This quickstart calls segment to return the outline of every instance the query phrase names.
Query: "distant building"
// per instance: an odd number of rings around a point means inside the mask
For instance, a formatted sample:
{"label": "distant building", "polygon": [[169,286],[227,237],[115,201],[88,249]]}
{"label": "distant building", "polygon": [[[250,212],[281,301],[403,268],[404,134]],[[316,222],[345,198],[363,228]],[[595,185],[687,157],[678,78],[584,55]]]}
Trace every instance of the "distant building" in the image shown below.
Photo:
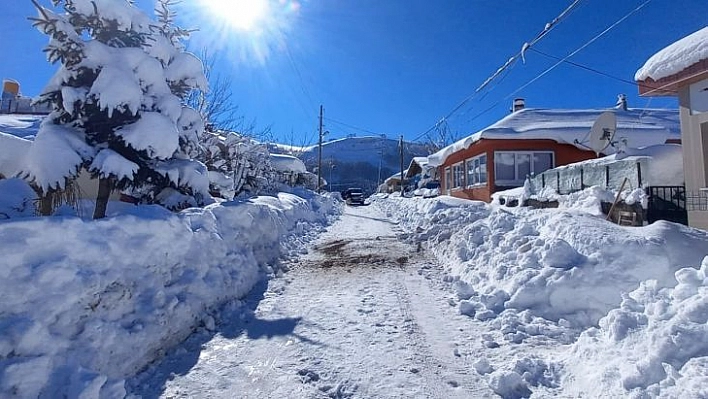
{"label": "distant building", "polygon": [[46,104],[37,105],[33,104],[32,98],[23,96],[20,91],[20,84],[16,81],[9,79],[4,79],[3,84],[2,93],[0,97],[0,113],[5,114],[49,114],[51,110],[50,106]]}
{"label": "distant building", "polygon": [[635,75],[641,96],[677,96],[679,100],[681,128],[681,137],[683,145],[683,161],[686,191],[686,205],[689,225],[708,230],[708,26],[672,44],[653,55]]}

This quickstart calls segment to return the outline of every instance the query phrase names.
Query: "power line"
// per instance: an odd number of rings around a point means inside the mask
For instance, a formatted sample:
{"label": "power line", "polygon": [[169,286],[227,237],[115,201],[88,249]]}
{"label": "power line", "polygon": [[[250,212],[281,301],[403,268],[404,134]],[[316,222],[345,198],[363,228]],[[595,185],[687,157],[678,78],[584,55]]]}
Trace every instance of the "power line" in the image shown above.
{"label": "power line", "polygon": [[376,135],[380,135],[380,133],[378,133],[365,129],[348,124],[331,118],[325,117],[324,119],[330,122],[347,127],[353,129],[363,132]]}
{"label": "power line", "polygon": [[558,25],[558,24],[575,10],[582,0],[574,0],[561,14],[550,22],[546,24],[544,28],[534,39],[529,42],[524,43],[521,50],[513,56],[504,64],[499,68],[478,87],[474,92],[464,99],[445,116],[424,132],[412,140],[416,141],[429,133],[439,124],[444,120],[448,119],[461,108],[475,97],[478,93],[484,89],[499,76],[506,71],[512,68],[519,58],[523,59],[525,51],[529,49],[543,38]]}
{"label": "power line", "polygon": [[[546,57],[557,60],[561,60],[565,63],[606,77],[634,86],[647,87],[654,87],[652,86],[647,86],[640,82],[632,81],[618,77],[602,71],[595,69],[591,67],[568,60],[563,60],[559,57],[551,55],[535,49],[531,50],[535,52]],[[666,90],[674,92],[676,92],[672,90]]]}
{"label": "power line", "polygon": [[650,3],[653,0],[646,0],[641,4],[591,39],[575,50],[559,60],[554,64],[526,83],[492,105],[471,119],[471,121],[478,118],[497,106],[503,101],[507,100],[552,71],[561,64],[596,41],[618,25]]}

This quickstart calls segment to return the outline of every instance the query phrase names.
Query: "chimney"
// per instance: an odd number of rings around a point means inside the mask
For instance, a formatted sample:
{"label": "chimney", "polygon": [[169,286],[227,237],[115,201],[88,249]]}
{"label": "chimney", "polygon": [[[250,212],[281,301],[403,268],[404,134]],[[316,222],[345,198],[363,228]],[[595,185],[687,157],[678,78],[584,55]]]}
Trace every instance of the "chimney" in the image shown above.
{"label": "chimney", "polygon": [[522,98],[517,98],[513,100],[513,105],[512,112],[516,112],[525,108],[525,100]]}
{"label": "chimney", "polygon": [[627,99],[625,94],[619,94],[618,97],[616,105],[616,109],[623,109],[621,110],[627,111],[628,107],[627,103]]}

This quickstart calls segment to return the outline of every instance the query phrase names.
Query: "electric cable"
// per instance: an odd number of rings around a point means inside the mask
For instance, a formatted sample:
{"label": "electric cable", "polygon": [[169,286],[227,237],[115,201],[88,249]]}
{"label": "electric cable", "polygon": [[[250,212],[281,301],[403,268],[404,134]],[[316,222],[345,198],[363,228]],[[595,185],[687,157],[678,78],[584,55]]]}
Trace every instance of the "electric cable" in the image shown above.
{"label": "electric cable", "polygon": [[560,15],[545,25],[544,29],[530,42],[524,43],[521,50],[513,56],[504,64],[499,68],[478,87],[474,92],[464,99],[445,116],[424,132],[411,141],[416,141],[430,133],[434,128],[444,120],[448,119],[461,108],[475,97],[481,91],[485,88],[500,75],[505,71],[511,68],[520,58],[523,59],[525,52],[543,38],[558,25],[558,24],[575,10],[582,0],[574,0]]}

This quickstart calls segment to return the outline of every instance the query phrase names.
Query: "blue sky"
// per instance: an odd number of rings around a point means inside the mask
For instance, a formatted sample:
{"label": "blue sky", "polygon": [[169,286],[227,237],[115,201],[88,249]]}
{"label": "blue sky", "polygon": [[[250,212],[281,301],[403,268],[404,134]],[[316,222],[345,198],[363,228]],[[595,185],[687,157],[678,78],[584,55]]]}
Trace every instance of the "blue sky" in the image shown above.
{"label": "blue sky", "polygon": [[[316,140],[319,105],[323,103],[329,139],[370,132],[423,140],[421,135],[468,96],[491,74],[573,1],[569,0],[524,1],[520,0],[355,0],[272,0],[272,17],[260,22],[257,32],[224,28],[223,20],[207,11],[199,0],[184,0],[179,8],[181,26],[198,29],[188,46],[196,53],[206,46],[218,58],[214,73],[232,78],[234,99],[244,117],[255,120],[259,127],[270,125],[279,141],[299,144]],[[528,107],[555,108],[600,108],[613,106],[619,93],[627,93],[630,107],[676,108],[675,99],[638,97],[636,86],[565,64],[516,94],[511,94],[556,61],[530,51],[524,63],[518,62],[505,77],[467,103],[447,120],[451,132],[459,137],[489,125],[507,114],[513,97],[525,97]],[[708,3],[704,0],[655,0],[569,60],[631,82],[636,71],[656,51],[708,24]],[[35,14],[30,1],[4,1],[0,15],[0,77],[20,80],[24,95],[38,95],[57,67],[47,63],[42,50],[48,39],[33,29],[27,17]],[[586,0],[534,48],[555,57],[564,57],[645,1],[643,0]],[[150,11],[152,0],[141,0],[137,4]]]}

